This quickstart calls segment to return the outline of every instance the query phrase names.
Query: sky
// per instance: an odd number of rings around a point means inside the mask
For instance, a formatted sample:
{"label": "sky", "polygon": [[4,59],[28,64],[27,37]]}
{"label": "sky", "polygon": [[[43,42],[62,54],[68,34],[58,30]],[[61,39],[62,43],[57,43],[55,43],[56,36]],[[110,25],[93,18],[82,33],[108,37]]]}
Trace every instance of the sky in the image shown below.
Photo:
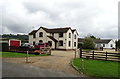
{"label": "sky", "polygon": [[70,27],[73,29],[77,29],[78,33],[79,33],[79,37],[84,37],[88,35],[93,35],[99,38],[117,39],[118,37],[118,4],[119,0],[2,0],[0,3],[1,8],[0,9],[0,30],[1,28],[0,33],[3,34],[10,34],[8,33],[15,34],[19,33],[23,34],[27,34],[32,31],[32,30],[37,29],[41,26],[43,26],[47,28],[55,28],[66,27]]}

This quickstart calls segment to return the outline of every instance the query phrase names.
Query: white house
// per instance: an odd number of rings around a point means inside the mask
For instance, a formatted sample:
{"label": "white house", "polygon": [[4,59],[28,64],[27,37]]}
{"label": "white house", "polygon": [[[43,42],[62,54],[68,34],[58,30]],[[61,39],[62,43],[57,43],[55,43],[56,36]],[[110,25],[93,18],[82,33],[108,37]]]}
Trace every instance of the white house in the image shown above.
{"label": "white house", "polygon": [[[110,48],[115,48],[115,41],[111,39],[101,39],[97,40],[94,40],[95,46],[97,48],[104,47],[102,48],[107,48],[112,49]],[[78,43],[81,44],[82,44],[84,39],[82,38],[78,38]]]}
{"label": "white house", "polygon": [[115,41],[111,39],[102,39],[100,40],[95,40],[95,47],[100,48],[98,47],[109,48],[115,48]]}
{"label": "white house", "polygon": [[61,28],[56,28],[50,29],[43,27],[41,27],[37,30],[33,30],[33,31],[29,33],[29,43],[33,44],[41,42],[45,42],[50,43],[53,45],[51,47],[54,49],[76,49],[77,48],[78,40],[78,34],[75,28],[74,30],[69,27]]}

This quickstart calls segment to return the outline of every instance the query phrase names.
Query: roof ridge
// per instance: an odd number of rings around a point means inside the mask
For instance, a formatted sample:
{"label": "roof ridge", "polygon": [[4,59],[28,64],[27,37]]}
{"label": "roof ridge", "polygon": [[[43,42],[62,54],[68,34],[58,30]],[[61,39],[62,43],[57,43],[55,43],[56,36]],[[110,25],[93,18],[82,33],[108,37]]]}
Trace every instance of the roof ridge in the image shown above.
{"label": "roof ridge", "polygon": [[59,28],[50,28],[50,30],[53,29],[63,29],[68,28],[68,29],[72,27],[61,27]]}

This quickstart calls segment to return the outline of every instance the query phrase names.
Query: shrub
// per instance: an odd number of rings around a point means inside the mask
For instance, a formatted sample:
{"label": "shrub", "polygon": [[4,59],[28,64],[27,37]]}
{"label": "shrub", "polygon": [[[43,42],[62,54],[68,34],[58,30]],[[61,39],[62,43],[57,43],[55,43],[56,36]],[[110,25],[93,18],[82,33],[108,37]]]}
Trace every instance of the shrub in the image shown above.
{"label": "shrub", "polygon": [[86,49],[94,49],[95,47],[95,45],[93,39],[89,37],[85,37],[85,39],[83,41],[83,48]]}

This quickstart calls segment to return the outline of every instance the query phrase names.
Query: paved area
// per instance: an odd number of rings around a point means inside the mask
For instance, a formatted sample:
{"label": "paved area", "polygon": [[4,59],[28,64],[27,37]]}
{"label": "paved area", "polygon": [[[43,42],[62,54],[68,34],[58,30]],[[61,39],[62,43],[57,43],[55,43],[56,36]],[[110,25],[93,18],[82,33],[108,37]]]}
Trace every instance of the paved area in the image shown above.
{"label": "paved area", "polygon": [[[70,74],[83,77],[86,76],[79,73],[73,68],[71,67],[70,62],[72,58],[73,60],[75,53],[74,55],[74,51],[59,51],[53,50],[52,52],[52,56],[44,56],[30,57],[29,59],[31,63],[27,63],[26,65],[25,60],[25,58],[4,58],[2,59],[7,61],[5,62],[10,62],[20,64],[31,66],[37,67],[43,69],[47,69],[51,71],[56,71],[60,72],[58,71],[63,72],[69,74]],[[69,78],[69,75],[65,75],[68,76]]]}
{"label": "paved area", "polygon": [[3,77],[81,77],[79,75],[75,75],[66,73],[61,71],[54,71],[50,69],[44,69],[34,66],[19,65],[19,64],[12,63],[8,62],[10,63],[3,61],[2,76]]}

